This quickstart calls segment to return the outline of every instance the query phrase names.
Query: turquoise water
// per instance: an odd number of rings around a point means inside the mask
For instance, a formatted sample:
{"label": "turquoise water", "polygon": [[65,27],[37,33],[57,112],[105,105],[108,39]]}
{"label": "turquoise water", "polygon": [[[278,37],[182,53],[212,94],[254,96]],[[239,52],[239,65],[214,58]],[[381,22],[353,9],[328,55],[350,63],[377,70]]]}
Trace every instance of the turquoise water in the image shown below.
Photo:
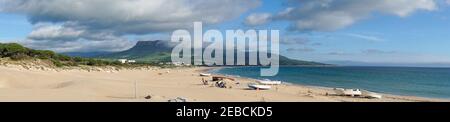
{"label": "turquoise water", "polygon": [[327,87],[352,88],[358,88],[376,92],[400,95],[405,95],[426,97],[450,99],[450,68],[423,68],[401,67],[281,67],[278,75],[273,77],[262,77],[259,75],[260,71],[260,67],[236,67],[232,68],[225,68],[213,71],[212,72],[221,74],[232,75],[251,78],[264,79],[279,80],[295,84]]}

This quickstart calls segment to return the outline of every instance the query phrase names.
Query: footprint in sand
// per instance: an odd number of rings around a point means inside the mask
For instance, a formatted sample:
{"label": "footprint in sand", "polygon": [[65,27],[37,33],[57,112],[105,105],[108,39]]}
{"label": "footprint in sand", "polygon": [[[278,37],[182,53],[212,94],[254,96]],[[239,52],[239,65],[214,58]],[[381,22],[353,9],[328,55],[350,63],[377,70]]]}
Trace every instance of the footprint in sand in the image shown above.
{"label": "footprint in sand", "polygon": [[56,86],[50,87],[54,89],[59,89],[69,87],[74,85],[74,82],[72,81],[66,81],[68,82],[64,82],[54,85]]}

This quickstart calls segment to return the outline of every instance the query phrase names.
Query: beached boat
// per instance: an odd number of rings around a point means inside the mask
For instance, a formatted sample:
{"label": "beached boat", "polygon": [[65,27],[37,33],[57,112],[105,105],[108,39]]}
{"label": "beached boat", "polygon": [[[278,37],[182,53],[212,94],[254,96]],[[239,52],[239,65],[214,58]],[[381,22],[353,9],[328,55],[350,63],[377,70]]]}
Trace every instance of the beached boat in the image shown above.
{"label": "beached boat", "polygon": [[333,91],[334,91],[336,95],[341,96],[345,95],[344,94],[345,89],[341,88],[334,88]]}
{"label": "beached boat", "polygon": [[372,92],[364,90],[361,90],[362,95],[360,95],[367,98],[371,98],[380,99],[382,98],[382,95],[377,93]]}
{"label": "beached boat", "polygon": [[200,73],[200,76],[206,76],[204,77],[208,76],[211,76],[211,74],[205,73]]}
{"label": "beached boat", "polygon": [[273,81],[266,79],[264,80],[257,80],[258,83],[264,85],[278,85],[282,84],[282,81]]}
{"label": "beached boat", "polygon": [[221,81],[227,79],[232,81],[236,81],[236,79],[224,76],[213,76],[212,79],[212,81]]}
{"label": "beached boat", "polygon": [[334,90],[336,94],[336,95],[343,96],[361,96],[362,94],[362,93],[360,89],[347,89],[339,88],[335,88]]}
{"label": "beached boat", "polygon": [[253,84],[249,84],[248,87],[256,90],[267,90],[271,89],[271,86],[269,85],[265,85]]}

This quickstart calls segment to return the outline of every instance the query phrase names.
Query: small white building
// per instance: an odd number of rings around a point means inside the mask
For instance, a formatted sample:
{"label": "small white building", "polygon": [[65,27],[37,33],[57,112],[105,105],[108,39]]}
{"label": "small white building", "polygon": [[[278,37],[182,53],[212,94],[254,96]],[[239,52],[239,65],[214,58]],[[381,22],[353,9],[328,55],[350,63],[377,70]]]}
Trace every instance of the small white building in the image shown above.
{"label": "small white building", "polygon": [[123,64],[127,63],[128,60],[126,59],[119,59],[117,60]]}
{"label": "small white building", "polygon": [[131,63],[136,63],[136,61],[134,60],[129,60],[126,62]]}
{"label": "small white building", "polygon": [[123,59],[119,59],[117,60],[123,64],[128,63],[136,63],[136,61],[134,60]]}

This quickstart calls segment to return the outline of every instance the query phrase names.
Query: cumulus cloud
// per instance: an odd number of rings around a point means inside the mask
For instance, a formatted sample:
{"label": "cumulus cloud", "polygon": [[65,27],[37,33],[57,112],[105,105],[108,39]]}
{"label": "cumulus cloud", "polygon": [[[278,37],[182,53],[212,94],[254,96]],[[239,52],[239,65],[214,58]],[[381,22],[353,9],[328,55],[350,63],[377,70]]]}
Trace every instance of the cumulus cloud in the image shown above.
{"label": "cumulus cloud", "polygon": [[42,24],[36,24],[32,32],[30,33],[28,37],[31,39],[36,40],[49,40],[47,39],[54,40],[76,40],[80,35],[84,33],[84,30],[79,30],[62,26],[62,25]]}
{"label": "cumulus cloud", "polygon": [[20,14],[27,16],[29,20],[35,27],[33,31],[29,36],[29,40],[40,41],[39,43],[58,41],[63,41],[86,42],[90,40],[97,42],[100,40],[123,40],[119,38],[125,35],[142,35],[154,33],[165,32],[177,29],[186,29],[191,28],[194,21],[202,21],[205,25],[221,23],[238,17],[243,13],[251,9],[256,7],[260,4],[260,0],[221,0],[217,1],[207,0],[0,0],[0,12]]}
{"label": "cumulus cloud", "polygon": [[191,27],[193,21],[201,21],[207,24],[219,23],[237,17],[244,12],[257,6],[259,2],[254,0],[223,0],[219,1],[203,0],[150,0],[88,0],[2,0],[6,2],[1,6],[6,11],[23,14],[27,15],[32,23],[49,22],[57,23],[58,22],[68,22],[94,30],[114,30],[116,34],[145,34],[154,31],[165,31],[175,29]]}
{"label": "cumulus cloud", "polygon": [[349,26],[359,21],[367,18],[374,13],[380,13],[393,15],[401,17],[405,17],[416,11],[421,10],[431,11],[436,9],[437,7],[435,0],[288,0],[287,8],[283,11],[278,13],[271,18],[267,18],[267,20],[287,20],[291,22],[291,26],[290,29],[300,31],[332,31]]}
{"label": "cumulus cloud", "polygon": [[100,31],[96,32],[75,26],[71,26],[67,23],[61,25],[57,24],[45,23],[41,23],[34,25],[33,30],[28,36],[27,39],[17,42],[34,49],[38,49],[51,50],[59,52],[79,52],[102,51],[119,51],[127,49],[133,46],[135,44],[123,37],[115,35],[109,31]]}

